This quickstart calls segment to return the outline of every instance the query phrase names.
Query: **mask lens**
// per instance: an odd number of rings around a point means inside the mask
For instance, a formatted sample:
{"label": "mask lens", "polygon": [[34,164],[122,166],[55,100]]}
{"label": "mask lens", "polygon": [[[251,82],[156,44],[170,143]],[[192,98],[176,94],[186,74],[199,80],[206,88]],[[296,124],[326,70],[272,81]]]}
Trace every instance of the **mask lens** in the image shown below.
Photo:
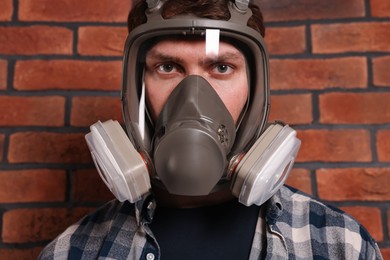
{"label": "mask lens", "polygon": [[182,32],[178,35],[172,35],[150,39],[141,45],[137,56],[136,69],[128,66],[129,70],[135,69],[137,73],[136,81],[139,87],[135,88],[131,84],[126,91],[128,101],[124,111],[130,119],[132,132],[144,147],[140,147],[150,153],[152,148],[149,144],[153,136],[154,124],[169,96],[179,83],[188,76],[197,75],[205,78],[218,94],[231,115],[237,126],[246,107],[249,95],[249,78],[246,59],[241,49],[222,36],[220,29],[205,29],[191,32]]}

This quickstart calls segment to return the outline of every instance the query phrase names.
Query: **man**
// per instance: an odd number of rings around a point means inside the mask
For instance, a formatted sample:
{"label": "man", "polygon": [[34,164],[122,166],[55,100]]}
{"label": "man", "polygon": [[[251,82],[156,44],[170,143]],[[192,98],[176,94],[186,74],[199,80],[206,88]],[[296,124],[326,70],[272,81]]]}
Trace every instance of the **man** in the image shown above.
{"label": "man", "polygon": [[266,125],[269,106],[268,59],[263,40],[264,28],[261,13],[257,7],[248,5],[248,1],[208,0],[152,1],[139,1],[129,16],[129,36],[126,43],[124,58],[123,111],[129,140],[116,122],[110,121],[93,125],[87,140],[97,167],[103,179],[118,199],[110,202],[69,228],[45,248],[40,255],[41,259],[216,259],[381,259],[378,246],[364,228],[347,215],[288,187],[282,186],[293,164],[300,143],[291,127],[278,123]]}

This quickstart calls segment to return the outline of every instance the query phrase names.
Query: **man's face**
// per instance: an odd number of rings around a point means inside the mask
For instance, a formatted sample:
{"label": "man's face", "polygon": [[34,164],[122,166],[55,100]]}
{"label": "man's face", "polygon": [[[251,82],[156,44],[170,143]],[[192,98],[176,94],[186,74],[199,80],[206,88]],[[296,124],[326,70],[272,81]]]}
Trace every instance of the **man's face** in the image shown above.
{"label": "man's face", "polygon": [[150,112],[154,120],[158,117],[169,96],[176,86],[186,77],[190,75],[199,75],[206,79],[215,90],[227,108],[236,123],[239,118],[240,114],[247,100],[248,94],[248,83],[245,58],[243,54],[236,48],[232,45],[224,42],[220,42],[218,54],[206,54],[205,41],[186,40],[162,40],[155,45],[147,52],[146,59],[146,66],[144,78],[146,89],[146,94],[149,106]]}

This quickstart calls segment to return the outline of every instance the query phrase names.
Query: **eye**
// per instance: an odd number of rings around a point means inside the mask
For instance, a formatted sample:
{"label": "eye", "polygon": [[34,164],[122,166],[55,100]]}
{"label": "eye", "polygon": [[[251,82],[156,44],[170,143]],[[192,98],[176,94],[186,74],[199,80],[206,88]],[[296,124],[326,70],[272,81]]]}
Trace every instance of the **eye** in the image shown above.
{"label": "eye", "polygon": [[227,65],[219,65],[215,68],[219,71],[217,72],[224,73],[225,73],[231,68]]}
{"label": "eye", "polygon": [[171,63],[168,63],[164,64],[160,64],[157,68],[158,71],[162,73],[169,73],[173,72],[177,70],[175,65]]}
{"label": "eye", "polygon": [[215,65],[213,69],[214,73],[223,74],[228,74],[232,73],[233,69],[232,66],[225,64],[217,64],[219,65]]}

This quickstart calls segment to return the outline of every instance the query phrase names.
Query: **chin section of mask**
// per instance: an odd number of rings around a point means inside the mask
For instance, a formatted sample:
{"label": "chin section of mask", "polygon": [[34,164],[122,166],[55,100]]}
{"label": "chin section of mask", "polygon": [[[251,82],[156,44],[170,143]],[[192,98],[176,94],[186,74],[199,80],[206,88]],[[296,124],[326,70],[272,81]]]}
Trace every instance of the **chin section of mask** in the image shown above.
{"label": "chin section of mask", "polygon": [[233,195],[237,196],[240,202],[247,206],[255,204],[260,205],[266,201],[281,188],[285,181],[291,170],[300,146],[300,140],[296,138],[296,131],[286,125],[276,124],[272,124],[267,129],[260,137],[248,152],[243,158],[238,165],[232,180],[232,191]]}
{"label": "chin section of mask", "polygon": [[220,179],[226,166],[226,156],[216,140],[213,136],[202,129],[200,127],[196,128],[182,124],[181,128],[176,129],[165,136],[160,141],[155,151],[155,158],[154,162],[158,173],[162,182],[171,194],[191,196],[203,196],[209,194],[215,185]]}
{"label": "chin section of mask", "polygon": [[140,154],[138,153],[120,125],[117,121],[109,120],[103,123],[99,121],[90,127],[91,132],[86,135],[86,140],[96,167],[102,179],[119,201],[123,201],[128,200],[133,203],[141,199],[143,195],[149,192],[151,186],[147,168]]}

